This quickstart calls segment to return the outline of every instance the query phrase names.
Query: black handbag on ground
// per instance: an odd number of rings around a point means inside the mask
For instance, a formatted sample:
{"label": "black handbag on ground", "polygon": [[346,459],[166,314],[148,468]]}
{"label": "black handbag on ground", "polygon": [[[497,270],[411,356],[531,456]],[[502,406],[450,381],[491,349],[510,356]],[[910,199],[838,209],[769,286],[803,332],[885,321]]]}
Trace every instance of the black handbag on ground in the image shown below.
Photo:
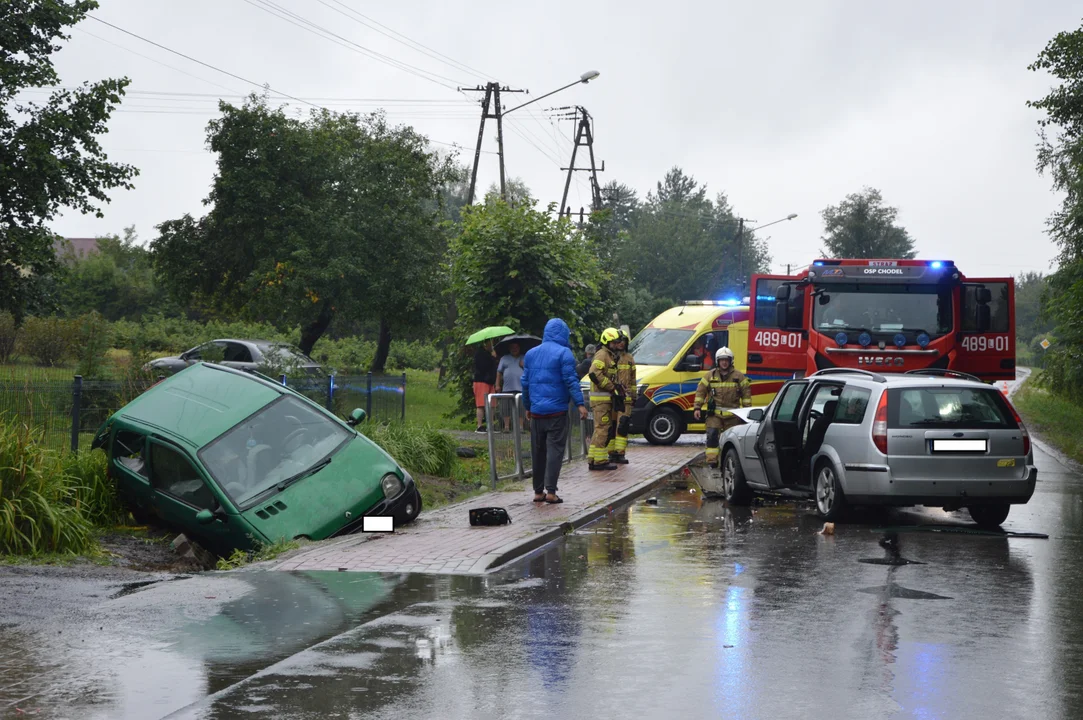
{"label": "black handbag on ground", "polygon": [[500,507],[483,507],[481,508],[474,508],[469,510],[469,518],[471,526],[496,526],[500,525],[511,524],[511,518],[505,509]]}

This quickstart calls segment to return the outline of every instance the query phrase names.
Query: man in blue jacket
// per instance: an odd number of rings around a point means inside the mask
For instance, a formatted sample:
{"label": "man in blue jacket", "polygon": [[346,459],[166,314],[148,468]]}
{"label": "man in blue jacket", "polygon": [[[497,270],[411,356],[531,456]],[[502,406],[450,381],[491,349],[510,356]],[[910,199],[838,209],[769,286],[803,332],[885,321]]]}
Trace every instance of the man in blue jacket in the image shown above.
{"label": "man in blue jacket", "polygon": [[531,422],[534,501],[554,504],[564,502],[556,494],[558,480],[565,452],[568,434],[568,406],[573,401],[578,407],[580,418],[586,419],[587,414],[569,341],[570,332],[566,322],[554,317],[546,324],[542,343],[526,353],[521,381],[523,403]]}

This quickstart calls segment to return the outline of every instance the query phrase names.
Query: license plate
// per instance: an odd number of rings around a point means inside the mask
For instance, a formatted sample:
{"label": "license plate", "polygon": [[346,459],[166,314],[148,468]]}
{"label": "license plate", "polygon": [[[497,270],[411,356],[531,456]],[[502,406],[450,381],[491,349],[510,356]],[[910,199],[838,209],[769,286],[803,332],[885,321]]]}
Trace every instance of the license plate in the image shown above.
{"label": "license plate", "polygon": [[933,452],[987,452],[987,440],[983,439],[944,439],[938,440],[934,439],[932,442],[932,448]]}

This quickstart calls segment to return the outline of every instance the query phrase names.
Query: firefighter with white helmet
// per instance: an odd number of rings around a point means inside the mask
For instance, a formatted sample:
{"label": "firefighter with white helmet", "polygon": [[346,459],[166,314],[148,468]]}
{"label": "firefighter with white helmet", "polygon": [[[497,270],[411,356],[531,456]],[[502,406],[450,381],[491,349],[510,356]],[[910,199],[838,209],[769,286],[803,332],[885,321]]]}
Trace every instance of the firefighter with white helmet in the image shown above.
{"label": "firefighter with white helmet", "polygon": [[751,383],[745,375],[734,368],[734,355],[728,347],[722,347],[715,354],[716,366],[702,377],[697,387],[694,404],[694,415],[697,421],[706,413],[706,459],[709,467],[717,467],[719,455],[719,440],[723,430],[740,422],[729,410],[738,407],[751,407]]}

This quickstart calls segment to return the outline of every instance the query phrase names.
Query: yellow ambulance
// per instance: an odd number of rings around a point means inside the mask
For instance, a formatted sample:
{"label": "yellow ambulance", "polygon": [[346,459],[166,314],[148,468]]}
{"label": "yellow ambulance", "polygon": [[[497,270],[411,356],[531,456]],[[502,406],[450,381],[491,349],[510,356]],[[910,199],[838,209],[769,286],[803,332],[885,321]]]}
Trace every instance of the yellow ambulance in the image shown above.
{"label": "yellow ambulance", "polygon": [[[697,385],[705,373],[714,367],[714,352],[726,345],[733,351],[737,369],[746,374],[752,383],[753,405],[767,405],[785,381],[793,377],[792,371],[773,371],[757,368],[755,375],[747,373],[749,318],[748,301],[691,301],[663,312],[641,330],[629,344],[637,365],[638,394],[631,416],[631,434],[643,434],[651,444],[669,445],[675,442],[683,432],[705,432],[704,424],[693,419],[693,404]],[[584,382],[585,393],[590,384]]]}

